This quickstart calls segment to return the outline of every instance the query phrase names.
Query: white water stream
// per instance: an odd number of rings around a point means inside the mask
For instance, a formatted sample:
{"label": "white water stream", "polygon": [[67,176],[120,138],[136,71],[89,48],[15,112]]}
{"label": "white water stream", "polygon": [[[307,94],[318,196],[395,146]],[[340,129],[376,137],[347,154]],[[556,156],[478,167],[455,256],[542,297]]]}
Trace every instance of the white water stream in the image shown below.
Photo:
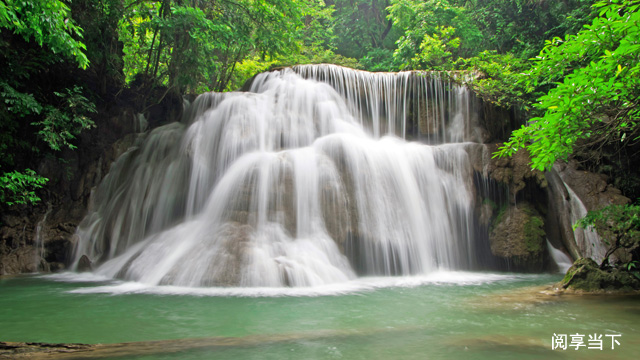
{"label": "white water stream", "polygon": [[[474,140],[474,99],[466,89],[434,76],[413,73],[377,74],[324,65],[299,67],[258,75],[248,92],[202,94],[187,111],[184,121],[157,128],[116,162],[94,194],[92,210],[79,227],[76,260],[85,254],[98,266],[96,274],[153,285],[200,286],[315,286],[347,281],[361,275],[396,275],[425,274],[438,270],[466,269],[474,265],[473,173],[463,141]],[[402,138],[410,133],[435,145],[408,142]]]}

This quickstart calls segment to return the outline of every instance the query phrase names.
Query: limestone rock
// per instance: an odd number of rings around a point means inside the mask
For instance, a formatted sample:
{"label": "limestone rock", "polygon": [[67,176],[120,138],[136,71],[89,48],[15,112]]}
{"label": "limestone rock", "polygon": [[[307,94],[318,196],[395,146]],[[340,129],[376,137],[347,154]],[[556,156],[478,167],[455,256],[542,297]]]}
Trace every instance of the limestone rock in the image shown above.
{"label": "limestone rock", "polygon": [[33,246],[24,246],[16,249],[0,249],[0,275],[5,275],[37,272],[42,265],[43,260],[39,256]]}
{"label": "limestone rock", "polygon": [[532,206],[526,204],[511,205],[503,209],[494,220],[489,239],[492,253],[496,256],[503,259],[507,262],[509,270],[531,272],[538,272],[544,270],[545,264],[546,249],[545,242],[544,223],[543,219]]}
{"label": "limestone rock", "polygon": [[562,287],[586,291],[599,291],[603,290],[607,291],[614,290],[630,291],[640,289],[640,280],[629,272],[614,268],[606,270],[601,270],[595,261],[589,258],[582,258],[577,260],[574,264],[567,272],[562,282]]}
{"label": "limestone rock", "polygon": [[[580,170],[577,161],[571,161],[567,163],[558,161],[554,166],[552,170],[546,173],[547,180],[549,185],[546,189],[548,198],[547,231],[550,239],[554,246],[564,245],[574,259],[591,256],[588,251],[589,247],[582,246],[584,236],[582,232],[575,232],[572,227],[577,218],[582,217],[588,211],[599,210],[606,206],[614,204],[627,204],[630,200],[622,195],[620,191],[607,183],[607,178],[603,175]],[[584,213],[577,213],[577,209],[572,209],[572,198],[568,191],[567,186],[573,191],[585,208]],[[625,254],[615,254],[619,257]]]}
{"label": "limestone rock", "polygon": [[621,194],[620,190],[607,183],[607,176],[590,172],[579,169],[578,163],[575,160],[568,163],[557,163],[554,167],[560,177],[578,196],[588,210],[598,210],[606,206],[613,204],[626,204],[631,201]]}
{"label": "limestone rock", "polygon": [[85,255],[82,255],[78,262],[77,269],[80,272],[91,271],[92,269],[92,263],[90,259]]}
{"label": "limestone rock", "polygon": [[[531,160],[527,149],[521,149],[512,156],[500,158],[491,159],[488,168],[489,177],[497,182],[508,186],[511,202],[514,202],[518,193],[522,190],[526,188],[528,183],[533,183],[543,189],[547,187],[547,181],[543,172],[536,170],[532,170],[530,164]],[[487,145],[491,154],[496,152],[501,144]]]}

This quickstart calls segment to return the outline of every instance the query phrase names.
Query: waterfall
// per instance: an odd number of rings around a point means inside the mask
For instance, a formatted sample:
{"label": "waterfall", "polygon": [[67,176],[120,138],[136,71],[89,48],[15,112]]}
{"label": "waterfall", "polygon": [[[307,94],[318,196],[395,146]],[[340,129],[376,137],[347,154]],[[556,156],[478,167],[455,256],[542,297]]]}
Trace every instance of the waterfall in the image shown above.
{"label": "waterfall", "polygon": [[[587,257],[591,258],[598,263],[602,262],[607,250],[606,246],[597,233],[592,227],[586,229],[580,228],[574,228],[574,235],[575,243],[577,246],[582,257]],[[565,185],[570,197],[569,203],[571,224],[576,224],[581,219],[586,216],[588,212],[585,206],[577,195],[566,182]]]}
{"label": "waterfall", "polygon": [[45,241],[44,237],[42,233],[48,217],[52,210],[51,204],[49,202],[47,210],[40,221],[36,225],[34,241],[34,246],[35,250],[34,261],[36,271],[44,266],[44,270],[49,271],[48,265],[45,260],[46,255],[45,246]]}
{"label": "waterfall", "polygon": [[560,273],[566,273],[569,268],[574,264],[570,257],[561,250],[557,249],[547,240],[547,248],[552,258],[556,264]]}
{"label": "waterfall", "polygon": [[156,128],[118,159],[92,196],[92,208],[77,230],[76,260],[86,254],[97,267],[97,274],[155,285],[206,286],[313,286],[346,281],[357,277],[423,274],[440,269],[467,269],[474,265],[474,202],[473,173],[465,141],[478,140],[475,129],[476,99],[469,91],[438,74],[408,72],[398,73],[370,73],[329,65],[300,66],[258,75],[247,92],[201,94],[186,111],[182,121]]}

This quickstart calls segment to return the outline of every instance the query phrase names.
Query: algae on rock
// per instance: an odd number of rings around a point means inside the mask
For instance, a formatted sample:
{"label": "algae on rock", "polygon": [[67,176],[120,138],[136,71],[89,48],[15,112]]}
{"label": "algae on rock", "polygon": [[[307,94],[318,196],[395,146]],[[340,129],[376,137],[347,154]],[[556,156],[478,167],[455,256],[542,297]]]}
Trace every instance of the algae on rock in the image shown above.
{"label": "algae on rock", "polygon": [[608,270],[602,270],[594,260],[590,258],[580,258],[574,262],[573,266],[568,271],[561,283],[563,288],[572,288],[577,290],[590,291],[609,291],[613,290],[622,291],[640,290],[640,280],[630,272],[616,268],[612,268]]}
{"label": "algae on rock", "polygon": [[543,271],[546,263],[545,256],[546,256],[544,222],[543,218],[531,205],[524,203],[517,206],[510,205],[503,208],[493,222],[489,239],[492,253],[506,261],[510,270],[518,271],[533,272]]}

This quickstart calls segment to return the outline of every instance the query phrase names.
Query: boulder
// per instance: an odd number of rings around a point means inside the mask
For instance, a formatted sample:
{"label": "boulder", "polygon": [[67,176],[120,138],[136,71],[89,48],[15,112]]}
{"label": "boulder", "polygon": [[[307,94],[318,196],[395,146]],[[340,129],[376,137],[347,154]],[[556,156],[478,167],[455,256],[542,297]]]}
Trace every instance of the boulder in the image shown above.
{"label": "boulder", "polygon": [[496,256],[506,261],[509,270],[513,271],[534,272],[544,271],[546,264],[546,247],[543,217],[528,203],[505,206],[493,221],[489,237],[491,252]]}
{"label": "boulder", "polygon": [[92,270],[92,263],[90,259],[85,255],[81,255],[83,256],[79,259],[77,266],[77,271],[82,272],[87,272]]}
{"label": "boulder", "polygon": [[568,288],[590,292],[597,291],[631,291],[640,289],[640,280],[630,272],[616,268],[612,268],[605,270],[600,269],[597,263],[593,260],[589,258],[579,258],[568,271],[561,283],[563,288]]}

